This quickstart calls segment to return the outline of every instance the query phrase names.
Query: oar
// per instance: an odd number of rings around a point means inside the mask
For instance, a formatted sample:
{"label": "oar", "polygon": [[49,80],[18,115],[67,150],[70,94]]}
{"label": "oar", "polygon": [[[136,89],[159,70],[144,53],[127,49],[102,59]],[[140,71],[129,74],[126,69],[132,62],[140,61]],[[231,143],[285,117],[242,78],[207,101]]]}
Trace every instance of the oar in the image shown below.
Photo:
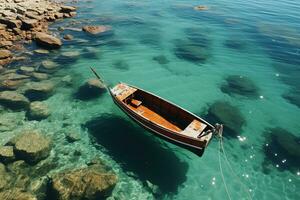
{"label": "oar", "polygon": [[100,76],[95,70],[93,67],[90,67],[91,70],[97,78],[105,87],[109,92],[109,89],[102,78]]}

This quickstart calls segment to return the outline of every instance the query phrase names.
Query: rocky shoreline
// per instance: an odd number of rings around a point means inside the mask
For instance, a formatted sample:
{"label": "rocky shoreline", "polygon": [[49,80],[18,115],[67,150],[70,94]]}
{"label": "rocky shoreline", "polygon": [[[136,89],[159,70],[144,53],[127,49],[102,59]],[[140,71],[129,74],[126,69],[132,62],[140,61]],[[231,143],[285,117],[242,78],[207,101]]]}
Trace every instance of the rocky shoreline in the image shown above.
{"label": "rocky shoreline", "polygon": [[[56,33],[51,33],[48,28],[49,24],[61,19],[75,17],[77,7],[66,5],[62,2],[47,0],[0,0],[0,134],[17,135],[8,141],[1,141],[0,152],[0,199],[19,199],[34,200],[57,199],[63,200],[76,199],[96,199],[109,197],[118,181],[117,175],[98,158],[93,160],[85,159],[85,164],[78,165],[74,164],[75,168],[65,167],[57,160],[57,137],[62,137],[70,144],[80,140],[79,132],[64,130],[61,136],[48,135],[38,126],[31,129],[25,128],[25,124],[35,124],[52,116],[46,100],[54,94],[57,84],[62,83],[68,86],[72,81],[72,77],[68,76],[62,77],[57,77],[53,74],[58,71],[60,64],[60,59],[64,59],[71,63],[77,60],[80,56],[79,52],[71,51],[59,51],[52,53],[63,45],[63,41],[72,40],[73,36],[69,34],[62,36]],[[99,97],[99,91],[104,91],[103,86],[98,80],[92,79],[87,81],[80,87],[75,95],[75,99],[86,100]],[[80,30],[92,35],[104,33],[112,28],[101,25],[99,26],[85,26]],[[70,154],[75,158],[79,158],[82,153],[78,150]],[[34,64],[30,64],[35,57],[44,58]],[[57,60],[53,59],[50,55],[55,54]],[[31,46],[37,46],[35,50],[30,50]],[[15,120],[17,115],[21,120]]]}
{"label": "rocky shoreline", "polygon": [[18,60],[18,58],[14,57],[11,51],[22,50],[24,43],[31,43],[34,39],[39,45],[43,45],[49,48],[59,48],[62,44],[59,38],[57,38],[48,33],[48,24],[60,19],[72,17],[76,15],[76,7],[71,6],[67,6],[61,3],[57,3],[53,1],[45,0],[0,0],[0,64],[1,68],[13,61]]}

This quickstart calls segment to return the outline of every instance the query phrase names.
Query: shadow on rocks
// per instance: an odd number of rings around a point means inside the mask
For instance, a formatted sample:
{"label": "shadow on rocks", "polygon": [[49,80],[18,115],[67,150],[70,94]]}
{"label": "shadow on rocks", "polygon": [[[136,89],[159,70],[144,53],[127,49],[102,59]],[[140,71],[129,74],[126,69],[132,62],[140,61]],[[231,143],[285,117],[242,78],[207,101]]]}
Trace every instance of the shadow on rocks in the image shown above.
{"label": "shadow on rocks", "polygon": [[149,181],[153,184],[158,186],[160,190],[163,194],[170,193],[176,193],[179,186],[185,182],[188,165],[177,157],[174,152],[165,148],[156,140],[152,137],[146,134],[140,129],[133,126],[129,122],[122,118],[114,115],[105,114],[86,122],[83,126],[87,128],[89,132],[94,138],[97,143],[106,148],[110,155],[119,163],[120,163],[124,170],[130,172],[134,172],[141,181],[145,182]]}

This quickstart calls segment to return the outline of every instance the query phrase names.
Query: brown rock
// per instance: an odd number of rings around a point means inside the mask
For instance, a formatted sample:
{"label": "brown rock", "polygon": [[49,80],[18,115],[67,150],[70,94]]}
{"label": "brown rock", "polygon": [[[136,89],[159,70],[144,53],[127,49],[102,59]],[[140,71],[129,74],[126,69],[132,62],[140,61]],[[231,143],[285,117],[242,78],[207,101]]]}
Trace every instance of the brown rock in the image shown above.
{"label": "brown rock", "polygon": [[13,91],[2,91],[4,92],[0,92],[0,104],[1,104],[11,109],[15,110],[24,109],[28,108],[29,104],[29,100],[24,96],[23,95]]}
{"label": "brown rock", "polygon": [[0,199],[11,200],[37,200],[37,197],[32,194],[28,192],[26,192],[19,188],[13,187],[15,188],[13,188],[0,192]]}
{"label": "brown rock", "polygon": [[60,39],[48,34],[39,32],[35,34],[35,39],[37,43],[37,44],[50,49],[56,49],[61,47],[62,43]]}
{"label": "brown rock", "polygon": [[3,146],[1,147],[0,148],[0,161],[4,163],[14,162],[13,161],[15,160],[15,156],[13,151],[13,147],[11,146]]}
{"label": "brown rock", "polygon": [[0,48],[4,48],[12,46],[14,44],[10,41],[0,41]]}
{"label": "brown rock", "polygon": [[71,40],[75,37],[71,36],[73,35],[67,34],[62,37],[66,40]]}
{"label": "brown rock", "polygon": [[64,16],[63,13],[55,13],[54,16],[56,19],[64,18],[62,17]]}
{"label": "brown rock", "polygon": [[110,28],[112,27],[106,26],[101,25],[99,26],[86,26],[82,27],[82,30],[91,34],[97,34],[105,32],[112,29]]}
{"label": "brown rock", "polygon": [[8,50],[0,50],[0,61],[1,59],[5,59],[11,57],[12,57],[12,53]]}
{"label": "brown rock", "polygon": [[52,177],[52,188],[57,194],[59,200],[65,200],[96,199],[100,199],[108,197],[111,193],[117,182],[117,177],[115,174],[105,171],[101,165],[97,164],[96,165],[92,165],[85,168],[78,169],[66,171],[57,174]]}
{"label": "brown rock", "polygon": [[27,117],[31,120],[40,120],[45,119],[50,115],[50,111],[48,107],[45,103],[39,101],[35,101],[30,104],[29,112],[28,110]]}
{"label": "brown rock", "polygon": [[22,24],[21,29],[25,30],[29,30],[33,28],[37,27],[38,23],[38,20],[34,19],[25,19],[27,20],[22,20]]}
{"label": "brown rock", "polygon": [[20,28],[21,24],[21,21],[19,20],[14,19],[6,18],[1,17],[0,19],[0,23],[7,25],[7,27],[12,29],[15,28]]}
{"label": "brown rock", "polygon": [[35,19],[39,21],[42,20],[42,16],[39,16],[38,13],[34,12],[26,12],[26,17],[30,18],[31,19]]}
{"label": "brown rock", "polygon": [[27,163],[34,164],[45,158],[49,156],[51,148],[51,140],[35,130],[31,130],[33,131],[27,131],[21,135],[16,138],[16,141],[14,149],[16,156],[19,159],[25,160]]}
{"label": "brown rock", "polygon": [[61,10],[60,11],[64,13],[68,13],[76,11],[76,7],[69,6],[63,5],[62,7],[61,5]]}

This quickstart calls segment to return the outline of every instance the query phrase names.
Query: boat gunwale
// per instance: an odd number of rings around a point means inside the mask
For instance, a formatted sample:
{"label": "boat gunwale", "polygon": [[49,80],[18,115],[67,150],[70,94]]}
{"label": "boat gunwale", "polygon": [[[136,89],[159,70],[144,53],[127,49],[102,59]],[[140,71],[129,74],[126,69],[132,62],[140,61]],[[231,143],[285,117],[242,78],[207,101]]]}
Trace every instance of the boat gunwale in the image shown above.
{"label": "boat gunwale", "polygon": [[[192,148],[200,150],[204,150],[207,146],[211,139],[202,147],[178,140],[172,138],[161,133],[146,125],[137,119],[124,109],[125,109],[122,105],[125,105],[121,101],[116,98],[113,98],[115,102],[116,101],[120,102],[123,104],[117,103],[117,104],[125,113],[127,115],[132,118],[142,126],[154,132],[160,136],[168,139],[175,142],[175,143],[179,143],[183,145],[188,146]],[[142,118],[149,121],[153,125],[168,132],[179,135],[181,137],[185,137],[188,139],[190,139],[196,141],[201,141],[201,140],[191,137],[186,136],[181,134],[179,134],[169,129],[167,129],[154,123],[147,119],[143,117]],[[140,118],[142,117],[130,109],[128,108],[133,114]]]}
{"label": "boat gunwale", "polygon": [[[121,82],[118,84],[124,84],[129,86],[147,93],[156,97],[174,106],[179,108],[185,112],[186,112],[189,114],[190,114],[197,119],[205,123],[211,127],[209,128],[213,128],[215,127],[200,117],[194,114],[179,106],[167,100],[152,93],[126,83]],[[173,132],[172,133],[184,138],[190,139],[196,141],[202,141],[198,138],[192,137],[179,133],[181,132],[176,132],[170,129],[166,128],[165,127],[152,122],[152,121],[138,114],[131,109],[129,107],[128,109],[133,112],[138,116],[150,122],[155,126],[169,132]],[[116,97],[112,92],[112,88],[109,88],[110,94],[113,98],[120,102],[124,105],[126,105],[125,103],[116,98]],[[210,142],[211,138],[210,138],[206,145]]]}

